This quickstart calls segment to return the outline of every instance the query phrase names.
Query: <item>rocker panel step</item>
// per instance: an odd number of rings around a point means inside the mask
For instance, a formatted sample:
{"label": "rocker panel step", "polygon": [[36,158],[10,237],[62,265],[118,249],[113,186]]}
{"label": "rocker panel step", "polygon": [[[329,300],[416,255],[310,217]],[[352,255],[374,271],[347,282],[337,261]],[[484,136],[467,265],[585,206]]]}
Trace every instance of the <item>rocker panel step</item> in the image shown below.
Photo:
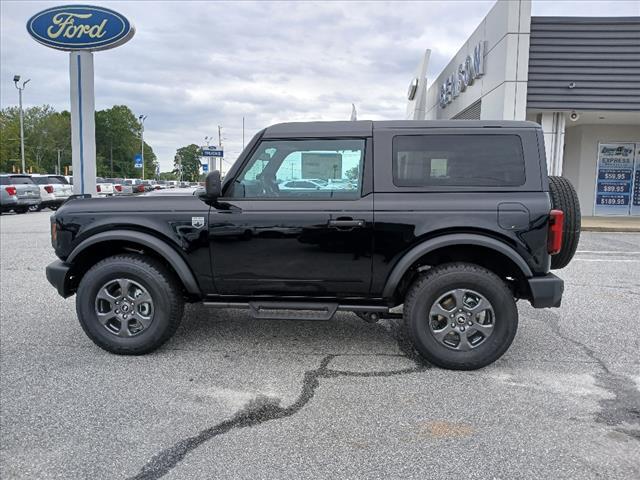
{"label": "rocker panel step", "polygon": [[330,320],[334,315],[338,308],[338,303],[332,303],[294,302],[267,302],[253,301],[249,303],[249,309],[253,318],[259,319],[280,320]]}

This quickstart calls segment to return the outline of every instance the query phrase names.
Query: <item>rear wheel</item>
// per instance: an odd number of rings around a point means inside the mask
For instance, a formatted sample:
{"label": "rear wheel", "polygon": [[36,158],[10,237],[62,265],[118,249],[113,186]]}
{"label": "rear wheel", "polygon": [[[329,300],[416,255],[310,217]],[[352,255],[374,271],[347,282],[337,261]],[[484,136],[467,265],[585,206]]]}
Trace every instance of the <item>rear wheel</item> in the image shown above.
{"label": "rear wheel", "polygon": [[85,333],[100,347],[113,353],[134,355],[148,353],[158,348],[172,336],[180,324],[183,312],[184,304],[179,284],[165,266],[156,260],[140,255],[126,254],[110,257],[98,263],[87,272],[80,283],[77,293],[76,306],[78,316]]}
{"label": "rear wheel", "polygon": [[28,212],[27,211],[29,210],[29,207],[19,207],[14,209],[15,213],[19,214],[23,214]]}
{"label": "rear wheel", "polygon": [[417,351],[431,363],[444,368],[462,370],[472,370],[484,367],[501,357],[510,346],[517,330],[518,312],[511,292],[503,281],[491,271],[477,265],[465,263],[452,263],[435,267],[417,279],[411,287],[405,299],[404,314],[407,332]]}
{"label": "rear wheel", "polygon": [[554,209],[562,210],[564,214],[563,229],[562,246],[559,253],[551,257],[551,269],[561,269],[568,265],[575,253],[579,242],[581,226],[581,212],[577,193],[570,181],[563,177],[553,176],[549,176],[549,189],[551,197],[552,207]]}

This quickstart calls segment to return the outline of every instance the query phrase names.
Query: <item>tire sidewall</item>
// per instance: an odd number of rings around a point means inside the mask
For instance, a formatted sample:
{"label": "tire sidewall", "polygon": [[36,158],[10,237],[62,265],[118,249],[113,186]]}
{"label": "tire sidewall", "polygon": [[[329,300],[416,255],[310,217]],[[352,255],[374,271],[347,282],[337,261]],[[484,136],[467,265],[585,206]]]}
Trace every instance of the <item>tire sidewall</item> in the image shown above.
{"label": "tire sidewall", "polygon": [[[86,333],[99,345],[110,350],[126,350],[137,351],[161,342],[164,334],[170,326],[171,299],[172,293],[153,275],[151,271],[133,263],[122,260],[96,266],[87,273],[80,284],[77,294],[76,307],[79,320]],[[152,298],[154,313],[153,319],[149,327],[137,335],[130,337],[120,337],[110,332],[98,321],[95,311],[95,300],[100,289],[109,281],[119,278],[126,278],[141,284],[148,291]]]}
{"label": "tire sidewall", "polygon": [[[448,368],[470,369],[480,368],[498,359],[509,347],[517,331],[518,315],[516,305],[511,294],[498,277],[493,281],[488,281],[486,275],[474,272],[452,271],[435,275],[427,281],[420,284],[417,291],[413,292],[416,300],[410,311],[407,325],[417,351],[434,364]],[[449,291],[459,288],[472,290],[484,296],[492,305],[495,315],[494,331],[481,345],[468,351],[458,351],[448,348],[435,339],[429,326],[429,312],[436,300]]]}

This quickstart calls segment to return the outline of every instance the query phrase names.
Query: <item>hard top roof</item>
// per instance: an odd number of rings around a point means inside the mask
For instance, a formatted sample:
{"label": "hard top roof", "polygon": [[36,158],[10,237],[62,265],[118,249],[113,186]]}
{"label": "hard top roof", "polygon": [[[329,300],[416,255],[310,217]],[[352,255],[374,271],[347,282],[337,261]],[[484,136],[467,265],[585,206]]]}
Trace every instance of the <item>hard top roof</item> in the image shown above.
{"label": "hard top roof", "polygon": [[335,135],[344,136],[370,136],[374,129],[409,129],[432,128],[486,128],[490,127],[499,128],[541,128],[536,122],[523,121],[491,120],[407,120],[375,121],[364,120],[366,121],[336,121],[314,122],[293,122],[276,124],[266,128],[263,138],[295,137],[318,137]]}

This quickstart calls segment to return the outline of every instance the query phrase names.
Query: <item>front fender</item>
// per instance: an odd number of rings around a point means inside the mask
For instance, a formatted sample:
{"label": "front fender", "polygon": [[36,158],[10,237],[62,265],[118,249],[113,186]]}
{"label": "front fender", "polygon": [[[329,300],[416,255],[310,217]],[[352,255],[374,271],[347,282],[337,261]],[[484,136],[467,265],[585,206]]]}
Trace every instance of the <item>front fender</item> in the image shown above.
{"label": "front fender", "polygon": [[127,241],[144,246],[154,251],[166,260],[176,273],[189,293],[196,295],[201,296],[201,290],[194,275],[186,262],[178,252],[168,244],[160,239],[149,234],[133,230],[126,230],[122,229],[98,233],[84,240],[75,247],[66,259],[66,264],[73,264],[74,260],[87,248],[91,246],[102,242],[117,241]]}

